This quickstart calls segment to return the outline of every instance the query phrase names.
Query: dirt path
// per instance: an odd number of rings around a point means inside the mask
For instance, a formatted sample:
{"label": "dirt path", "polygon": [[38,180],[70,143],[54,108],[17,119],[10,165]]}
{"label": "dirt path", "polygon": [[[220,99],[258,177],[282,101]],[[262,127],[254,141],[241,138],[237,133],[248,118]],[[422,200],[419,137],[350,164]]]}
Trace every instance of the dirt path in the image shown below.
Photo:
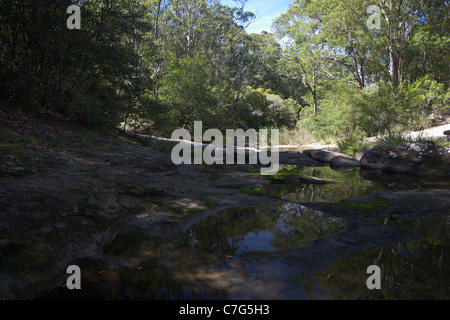
{"label": "dirt path", "polygon": [[[418,137],[425,138],[438,139],[442,139],[446,137],[448,137],[448,135],[444,135],[444,131],[449,130],[450,130],[450,123],[438,126],[429,128],[419,131],[404,132],[403,135],[406,137],[416,138]],[[380,138],[378,137],[370,137],[365,139],[366,142],[372,142],[376,141]]]}
{"label": "dirt path", "polygon": [[446,137],[446,135],[444,135],[444,131],[450,130],[450,123],[443,125],[426,129],[422,131],[409,132],[405,135],[413,138],[420,137],[428,137],[437,139]]}

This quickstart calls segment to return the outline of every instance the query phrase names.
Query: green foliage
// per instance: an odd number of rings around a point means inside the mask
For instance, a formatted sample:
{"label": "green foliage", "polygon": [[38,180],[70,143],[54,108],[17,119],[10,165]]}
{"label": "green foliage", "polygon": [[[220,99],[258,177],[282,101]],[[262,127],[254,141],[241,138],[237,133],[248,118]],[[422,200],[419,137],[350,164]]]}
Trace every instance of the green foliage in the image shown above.
{"label": "green foliage", "polygon": [[[140,45],[143,34],[151,28],[143,19],[146,10],[136,0],[103,2],[85,2],[81,4],[82,30],[68,30],[65,22],[68,16],[66,12],[69,2],[65,1],[45,1],[37,3],[33,1],[23,1],[19,2],[6,0],[0,3],[0,15],[2,22],[0,41],[2,45],[2,57],[0,67],[0,73],[6,86],[2,92],[0,98],[10,100],[16,104],[43,109],[55,110],[67,115],[71,118],[98,125],[116,125],[120,120],[121,116],[148,84],[144,66],[141,65],[141,55],[146,54],[151,56],[151,52]],[[140,47],[140,52],[135,50]]]}
{"label": "green foliage", "polygon": [[349,155],[353,157],[357,151],[358,151],[365,146],[364,139],[364,137],[357,129],[351,133],[348,137],[341,140],[337,142],[337,146],[338,146],[340,152]]}
{"label": "green foliage", "polygon": [[164,77],[161,82],[159,93],[162,96],[161,101],[168,106],[167,112],[164,116],[171,120],[165,122],[171,124],[170,132],[179,127],[185,127],[190,130],[193,125],[194,121],[202,119],[206,121],[205,126],[212,125],[206,120],[210,119],[213,112],[212,108],[214,105],[214,98],[208,85],[208,79],[209,73],[208,64],[205,58],[197,55],[179,60],[173,61],[169,68],[171,69]]}
{"label": "green foliage", "polygon": [[275,94],[270,90],[265,90],[262,88],[254,89],[251,87],[247,87],[246,93],[238,104],[238,113],[240,121],[237,125],[244,128],[275,128],[286,127],[293,128],[296,121],[296,115],[300,106],[294,99],[284,99],[279,95]]}
{"label": "green foliage", "polygon": [[381,31],[368,29],[366,23],[367,19],[361,15],[372,2],[364,0],[347,2],[330,0],[313,0],[309,1],[295,1],[286,12],[274,21],[274,27],[277,37],[291,40],[285,51],[286,60],[284,64],[290,72],[299,75],[310,93],[305,96],[308,106],[300,113],[300,121],[319,140],[346,139],[343,144],[353,144],[353,131],[358,129],[368,136],[374,136],[395,131],[416,130],[434,125],[432,119],[438,120],[448,114],[449,104],[448,79],[448,29],[443,21],[448,21],[448,5],[441,2],[399,1],[378,4],[382,10]]}
{"label": "green foliage", "polygon": [[359,97],[361,90],[356,88],[337,87],[324,94],[322,102],[316,116],[314,115],[312,106],[301,109],[301,121],[308,130],[313,133],[316,140],[330,140],[330,137],[340,140],[353,135],[359,135],[362,130],[358,129],[358,122],[355,104]]}
{"label": "green foliage", "polygon": [[443,147],[450,148],[450,140],[440,140],[436,141],[436,144]]}
{"label": "green foliage", "polygon": [[400,102],[396,95],[392,91],[389,85],[380,85],[382,86],[369,88],[361,92],[361,97],[357,100],[357,105],[359,116],[359,126],[370,136],[374,136],[388,132],[396,131],[395,126],[399,125],[399,115],[400,109],[396,107],[396,104],[401,103]]}
{"label": "green foliage", "polygon": [[[432,81],[427,78],[422,78],[410,84],[406,83],[396,88],[392,88],[389,84],[380,83],[376,86],[371,87],[360,90],[354,94],[352,100],[347,100],[348,110],[352,111],[351,113],[343,114],[341,119],[347,119],[348,123],[358,127],[360,131],[364,132],[366,136],[391,135],[396,132],[409,131],[415,131],[429,127],[434,125],[432,114],[437,121],[448,112],[448,104],[449,94],[442,84]],[[345,130],[349,127],[342,120],[341,128]]]}
{"label": "green foliage", "polygon": [[[342,149],[354,149],[362,132],[368,136],[427,127],[450,113],[449,64],[448,4],[437,1],[391,1],[397,10],[388,9],[390,4],[381,4],[387,19],[381,19],[381,28],[387,32],[367,29],[365,9],[373,2],[366,0],[346,2],[335,0],[296,1],[273,24],[274,33],[247,34],[244,27],[255,17],[253,13],[244,11],[240,4],[224,5],[217,1],[195,0],[190,1],[122,0],[77,2],[81,8],[82,30],[69,30],[66,26],[68,1],[21,1],[5,0],[0,2],[0,76],[2,80],[0,99],[20,109],[41,109],[62,113],[68,117],[98,126],[121,126],[125,131],[130,124],[149,123],[149,132],[166,137],[176,128],[191,129],[194,121],[203,121],[204,128],[284,128],[285,140],[296,141],[311,140],[340,141]],[[283,38],[284,46],[277,41]]]}
{"label": "green foliage", "polygon": [[296,126],[294,128],[288,127],[282,127],[280,131],[280,145],[293,145],[300,146],[315,142],[316,140],[313,135],[301,122],[297,122]]}
{"label": "green foliage", "polygon": [[432,138],[428,137],[428,136],[423,134],[423,132],[419,134],[416,136],[411,137],[411,136],[396,132],[390,132],[389,134],[377,138],[378,142],[378,148],[380,151],[399,144],[404,142],[409,143],[414,143],[430,141],[436,143],[436,141]]}

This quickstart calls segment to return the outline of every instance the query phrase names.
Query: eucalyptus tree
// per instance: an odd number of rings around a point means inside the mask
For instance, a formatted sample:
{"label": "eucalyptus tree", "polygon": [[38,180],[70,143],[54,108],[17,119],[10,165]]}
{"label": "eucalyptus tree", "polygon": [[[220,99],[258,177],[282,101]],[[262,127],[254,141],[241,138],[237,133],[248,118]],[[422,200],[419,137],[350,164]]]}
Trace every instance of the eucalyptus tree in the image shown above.
{"label": "eucalyptus tree", "polygon": [[229,125],[234,121],[238,114],[237,110],[239,103],[246,93],[247,86],[251,84],[250,76],[251,68],[254,62],[250,52],[251,48],[251,40],[245,31],[245,27],[252,22],[254,18],[254,14],[243,10],[243,4],[237,3],[238,6],[230,6],[221,4],[220,1],[211,1],[204,15],[204,25],[206,26],[203,31],[203,42],[202,54],[206,56],[211,66],[211,90],[216,99],[215,110],[216,127],[219,128]]}
{"label": "eucalyptus tree", "polygon": [[302,2],[294,1],[289,7],[288,11],[284,13],[274,21],[274,27],[276,36],[280,39],[283,39],[289,43],[285,49],[283,59],[289,61],[285,64],[289,69],[289,71],[300,77],[311,96],[315,116],[317,115],[319,103],[318,92],[323,84],[325,77],[325,69],[329,66],[328,57],[329,57],[328,46],[324,38],[321,30],[323,27],[320,23],[320,17],[314,18],[310,18],[307,13],[307,9]]}

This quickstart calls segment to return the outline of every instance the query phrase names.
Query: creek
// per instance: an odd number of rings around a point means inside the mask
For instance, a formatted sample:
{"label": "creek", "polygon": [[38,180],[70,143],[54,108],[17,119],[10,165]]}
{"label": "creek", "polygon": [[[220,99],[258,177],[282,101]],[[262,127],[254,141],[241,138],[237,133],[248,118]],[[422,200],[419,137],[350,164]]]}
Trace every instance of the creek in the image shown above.
{"label": "creek", "polygon": [[[450,182],[444,178],[421,178],[402,175],[373,175],[369,172],[363,173],[357,169],[333,170],[327,166],[303,167],[284,165],[282,171],[296,174],[285,179],[271,179],[260,188],[263,193],[274,195],[274,200],[220,211],[209,215],[189,226],[185,231],[172,234],[164,238],[150,238],[135,234],[119,234],[104,251],[109,263],[93,261],[82,267],[82,290],[68,290],[64,287],[59,287],[43,295],[41,299],[220,299],[384,299],[450,299],[450,269],[449,265],[450,243],[450,217],[446,215],[434,215],[430,217],[398,219],[394,217],[361,216],[357,219],[361,225],[379,224],[403,229],[418,235],[416,238],[392,243],[368,245],[338,257],[319,256],[321,251],[314,251],[316,244],[345,232],[348,227],[347,219],[303,205],[314,202],[335,203],[342,200],[384,192],[420,190],[450,189]],[[366,285],[367,267],[374,264],[381,267],[381,290],[369,290]],[[297,172],[301,178],[314,177],[320,183],[313,183],[309,180],[296,179]],[[349,239],[345,245],[352,247]],[[302,251],[301,255],[290,254]]]}

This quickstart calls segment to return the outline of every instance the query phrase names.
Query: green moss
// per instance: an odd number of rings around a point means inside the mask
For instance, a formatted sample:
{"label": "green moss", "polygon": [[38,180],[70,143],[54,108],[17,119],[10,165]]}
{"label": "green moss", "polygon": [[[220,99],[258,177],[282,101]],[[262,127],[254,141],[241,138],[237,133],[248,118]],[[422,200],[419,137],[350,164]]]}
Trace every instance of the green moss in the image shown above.
{"label": "green moss", "polygon": [[375,206],[381,207],[385,207],[386,208],[392,205],[393,203],[390,201],[389,200],[380,198],[380,199],[375,201]]}
{"label": "green moss", "polygon": [[48,250],[41,246],[35,244],[22,251],[20,255],[20,260],[23,266],[24,267],[30,269],[39,269],[44,268],[49,265],[52,261],[52,256]]}
{"label": "green moss", "polygon": [[357,210],[362,211],[367,211],[375,209],[373,204],[362,203],[354,202],[344,202],[343,205],[348,208]]}
{"label": "green moss", "polygon": [[117,146],[120,145],[121,142],[120,141],[116,139],[117,140],[112,140],[96,147],[96,150],[101,151],[105,151]]}
{"label": "green moss", "polygon": [[173,141],[163,141],[165,142],[155,143],[151,143],[147,145],[150,149],[160,152],[170,154],[175,146],[179,144],[179,142]]}
{"label": "green moss", "polygon": [[114,256],[121,256],[125,257],[134,256],[139,256],[141,253],[141,247],[142,243],[146,240],[142,235],[132,234],[119,234],[110,244],[105,250],[106,254]]}
{"label": "green moss", "polygon": [[186,209],[182,209],[187,213],[195,213],[197,212],[206,210],[207,208],[203,206],[198,206],[198,207]]}
{"label": "green moss", "polygon": [[63,148],[67,146],[67,142],[65,137],[57,135],[51,134],[50,133],[47,137],[47,142],[49,146],[56,148]]}
{"label": "green moss", "polygon": [[207,198],[201,198],[199,199],[207,203],[208,205],[213,206],[217,205],[217,202],[211,199]]}
{"label": "green moss", "polygon": [[[271,175],[271,178],[280,180],[295,176],[302,178],[306,177],[302,174],[296,171],[289,170],[283,169],[285,170],[279,170],[275,175]],[[258,173],[250,173],[249,176],[259,176],[262,174]]]}
{"label": "green moss", "polygon": [[287,170],[280,170],[279,172],[274,175],[272,175],[272,178],[277,179],[285,179],[293,176],[304,177],[304,175],[303,175],[298,172]]}
{"label": "green moss", "polygon": [[2,260],[0,263],[0,270],[3,270],[7,272],[23,272],[27,270],[40,271],[44,271],[50,267],[55,261],[53,254],[46,248],[36,243],[13,243],[8,246],[2,254]]}
{"label": "green moss", "polygon": [[182,213],[176,212],[177,213],[172,213],[170,217],[175,220],[181,220],[186,216]]}
{"label": "green moss", "polygon": [[423,173],[431,175],[435,175],[446,174],[448,172],[450,172],[450,169],[444,168],[426,168],[421,170],[421,173]]}

